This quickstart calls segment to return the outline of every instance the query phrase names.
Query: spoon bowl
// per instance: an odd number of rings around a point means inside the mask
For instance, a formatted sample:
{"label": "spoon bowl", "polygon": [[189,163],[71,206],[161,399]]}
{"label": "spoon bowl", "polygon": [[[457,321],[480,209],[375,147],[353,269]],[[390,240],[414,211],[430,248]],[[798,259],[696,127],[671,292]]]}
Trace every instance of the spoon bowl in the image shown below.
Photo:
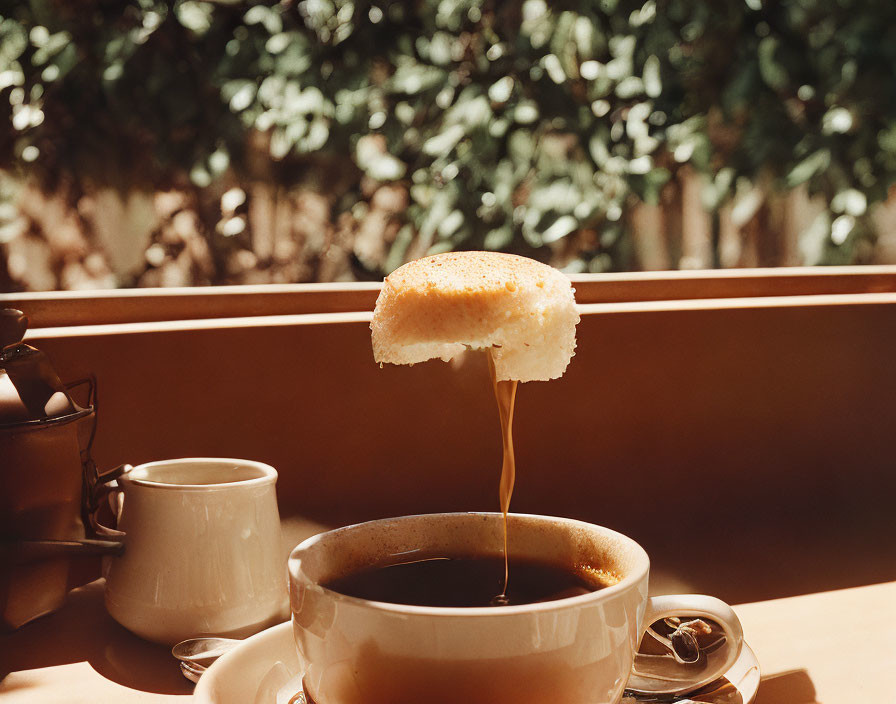
{"label": "spoon bowl", "polygon": [[195,669],[200,668],[205,669],[218,658],[231,650],[242,641],[236,639],[216,637],[202,637],[188,639],[177,643],[171,650],[172,655],[181,662],[181,668],[188,679],[192,679],[187,673],[185,666]]}

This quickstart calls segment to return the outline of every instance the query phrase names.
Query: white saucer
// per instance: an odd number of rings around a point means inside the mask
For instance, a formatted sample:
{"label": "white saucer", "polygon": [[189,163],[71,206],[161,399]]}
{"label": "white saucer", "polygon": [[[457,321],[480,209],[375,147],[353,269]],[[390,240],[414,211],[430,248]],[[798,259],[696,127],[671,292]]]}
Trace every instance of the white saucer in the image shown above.
{"label": "white saucer", "polygon": [[[290,621],[268,629],[249,638],[219,659],[202,675],[194,693],[194,701],[200,704],[286,704],[301,688],[301,674]],[[723,679],[691,695],[691,699],[679,699],[679,704],[691,701],[709,704],[750,704],[755,698],[760,679],[759,665],[753,652],[745,643],[738,659]],[[636,701],[625,699],[625,703]]]}

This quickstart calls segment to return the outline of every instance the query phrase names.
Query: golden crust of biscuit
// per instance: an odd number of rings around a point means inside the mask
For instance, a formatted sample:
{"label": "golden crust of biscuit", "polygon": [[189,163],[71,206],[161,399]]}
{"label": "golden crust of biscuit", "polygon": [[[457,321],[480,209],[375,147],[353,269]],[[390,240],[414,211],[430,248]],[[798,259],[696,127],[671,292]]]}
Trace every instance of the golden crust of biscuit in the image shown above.
{"label": "golden crust of biscuit", "polygon": [[532,259],[516,255],[493,252],[468,251],[438,254],[413,261],[396,270],[385,279],[384,290],[389,289],[399,293],[422,294],[435,290],[443,294],[464,296],[506,295],[513,292],[515,287],[529,285],[542,287],[550,280],[566,280],[559,271]]}
{"label": "golden crust of biscuit", "polygon": [[498,379],[533,380],[555,378],[563,373],[573,353],[578,315],[575,310],[573,291],[568,278],[556,269],[531,259],[514,255],[489,252],[457,252],[437,255],[410,262],[387,277],[377,302],[371,327],[374,355],[377,362],[410,364],[437,357],[448,360],[466,347],[493,349]]}

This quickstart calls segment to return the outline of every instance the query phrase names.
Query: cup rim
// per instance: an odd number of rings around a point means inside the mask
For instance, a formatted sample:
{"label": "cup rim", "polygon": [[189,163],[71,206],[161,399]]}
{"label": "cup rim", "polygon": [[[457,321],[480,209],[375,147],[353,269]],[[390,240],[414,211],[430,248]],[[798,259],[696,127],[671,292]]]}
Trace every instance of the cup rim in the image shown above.
{"label": "cup rim", "polygon": [[[265,463],[253,460],[219,457],[187,457],[153,461],[136,465],[117,479],[118,483],[128,484],[148,488],[166,490],[209,491],[219,491],[239,487],[261,486],[276,483],[278,474],[275,468]],[[175,466],[183,464],[199,464],[203,465],[222,464],[231,464],[244,467],[250,467],[260,471],[260,476],[244,479],[208,484],[179,484],[164,482],[133,476],[133,472],[150,469],[161,466]]]}
{"label": "cup rim", "polygon": [[[508,617],[523,614],[563,611],[608,599],[631,588],[646,578],[649,573],[649,557],[643,547],[630,537],[612,529],[576,519],[536,514],[509,513],[507,518],[534,519],[597,531],[626,545],[637,554],[636,565],[615,584],[585,594],[542,602],[504,606],[468,607],[444,607],[401,604],[364,599],[340,593],[313,582],[303,582],[307,588],[322,592],[332,599],[381,612],[411,616],[450,617],[456,618],[479,617]],[[331,533],[344,532],[377,523],[392,523],[405,520],[467,516],[502,517],[501,512],[445,512],[430,514],[421,514],[379,519],[352,524],[314,535],[301,542],[291,551],[288,561],[288,571],[291,585],[299,580],[300,552],[312,547]]]}

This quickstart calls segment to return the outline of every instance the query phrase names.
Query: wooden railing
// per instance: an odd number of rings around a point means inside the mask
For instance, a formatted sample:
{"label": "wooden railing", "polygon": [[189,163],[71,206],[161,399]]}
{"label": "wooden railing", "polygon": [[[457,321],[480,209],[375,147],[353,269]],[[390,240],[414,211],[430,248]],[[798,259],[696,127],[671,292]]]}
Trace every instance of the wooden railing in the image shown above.
{"label": "wooden railing", "polygon": [[[0,295],[1,305],[26,310],[33,328],[167,321],[363,311],[372,310],[380,288],[379,283],[339,283],[335,284],[305,284],[27,293]],[[618,303],[622,302],[878,293],[896,292],[896,266],[870,266],[643,272],[596,275],[572,275],[579,304]]]}

